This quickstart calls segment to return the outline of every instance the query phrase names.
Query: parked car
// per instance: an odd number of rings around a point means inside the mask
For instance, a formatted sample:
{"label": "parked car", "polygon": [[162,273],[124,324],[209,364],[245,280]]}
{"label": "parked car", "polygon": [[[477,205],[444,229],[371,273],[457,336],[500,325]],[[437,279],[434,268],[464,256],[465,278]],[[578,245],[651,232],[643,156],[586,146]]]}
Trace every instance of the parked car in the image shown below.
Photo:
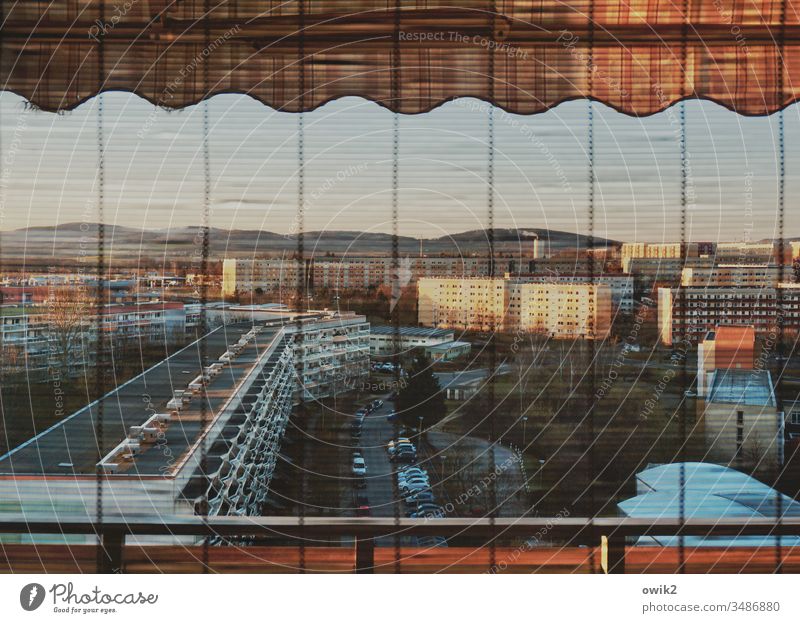
{"label": "parked car", "polygon": [[417,457],[416,452],[404,448],[399,450],[393,455],[392,454],[391,460],[395,462],[410,463],[417,462]]}
{"label": "parked car", "polygon": [[377,409],[383,406],[383,401],[379,399],[376,399],[371,403],[373,407],[373,410]]}
{"label": "parked car", "polygon": [[430,488],[430,483],[427,478],[414,477],[414,478],[397,483],[401,490],[406,491],[412,488],[419,489],[426,488]]}
{"label": "parked car", "polygon": [[410,505],[415,506],[422,502],[428,502],[433,503],[434,499],[433,493],[429,490],[423,489],[405,498],[405,502]]}
{"label": "parked car", "polygon": [[359,517],[369,517],[371,513],[370,507],[367,505],[362,505],[356,508],[356,516]]}
{"label": "parked car", "polygon": [[401,452],[405,452],[416,453],[416,447],[409,443],[405,443],[403,444],[398,444],[390,453],[390,458]]}
{"label": "parked car", "polygon": [[444,509],[438,505],[432,504],[427,504],[425,505],[420,505],[416,512],[410,514],[409,516],[413,518],[440,518],[444,516]]}
{"label": "parked car", "polygon": [[388,442],[387,447],[387,451],[391,454],[393,454],[397,448],[398,444],[407,444],[413,446],[408,438],[401,437],[396,440],[392,440]]}
{"label": "parked car", "polygon": [[353,459],[352,470],[353,475],[357,477],[361,477],[366,476],[367,470],[365,462],[362,457],[358,457]]}
{"label": "parked car", "polygon": [[402,469],[398,471],[397,476],[398,480],[406,480],[416,478],[428,478],[428,474],[427,472],[416,467],[409,466],[413,468],[406,471],[402,470]]}
{"label": "parked car", "polygon": [[398,486],[403,487],[408,484],[421,482],[428,485],[431,483],[426,475],[413,474],[413,475],[398,478]]}
{"label": "parked car", "polygon": [[426,477],[428,476],[427,471],[423,469],[416,465],[408,465],[398,469],[397,474],[398,479],[408,478],[417,475],[421,476]]}

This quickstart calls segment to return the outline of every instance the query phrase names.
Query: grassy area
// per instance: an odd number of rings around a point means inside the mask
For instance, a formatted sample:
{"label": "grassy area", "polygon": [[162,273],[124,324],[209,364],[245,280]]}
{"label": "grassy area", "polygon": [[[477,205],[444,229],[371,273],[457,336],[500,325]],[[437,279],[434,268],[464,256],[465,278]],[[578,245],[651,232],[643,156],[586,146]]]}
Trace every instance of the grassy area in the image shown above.
{"label": "grassy area", "polygon": [[548,362],[532,366],[515,366],[512,373],[498,377],[492,387],[486,386],[467,402],[448,401],[449,417],[441,430],[459,435],[470,435],[522,449],[528,474],[540,514],[555,514],[565,508],[574,514],[616,514],[615,502],[635,494],[634,475],[651,464],[681,460],[701,460],[706,452],[703,434],[695,425],[696,405],[693,398],[683,401],[683,386],[679,372],[663,383],[665,370],[631,358],[609,382],[599,375],[604,366],[598,365],[598,374],[594,379],[584,372],[592,367],[577,354],[570,365]]}

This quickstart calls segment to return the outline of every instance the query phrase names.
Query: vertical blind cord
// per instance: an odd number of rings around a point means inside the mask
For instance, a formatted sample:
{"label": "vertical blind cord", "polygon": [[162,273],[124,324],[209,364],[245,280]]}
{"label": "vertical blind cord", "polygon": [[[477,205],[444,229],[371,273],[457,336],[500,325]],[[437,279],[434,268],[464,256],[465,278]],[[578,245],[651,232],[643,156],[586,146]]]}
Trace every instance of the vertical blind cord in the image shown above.
{"label": "vertical blind cord", "polygon": [[[301,473],[300,487],[299,522],[302,527],[305,523],[307,483],[306,460],[306,436],[308,432],[305,406],[304,367],[305,347],[301,316],[306,296],[305,288],[306,280],[304,269],[304,250],[305,208],[304,204],[305,178],[305,131],[304,120],[305,84],[305,0],[298,0],[298,77],[299,81],[298,98],[299,110],[297,128],[298,167],[297,192],[297,290],[296,294],[297,302],[296,309],[298,313],[295,338],[301,346],[295,352],[299,352],[298,373],[299,398],[298,413],[298,424],[302,424],[300,439],[300,465]],[[305,535],[301,533],[299,548],[299,571],[302,575],[306,570],[306,556]]]}
{"label": "vertical blind cord", "polygon": [[[688,256],[687,237],[687,190],[688,168],[686,143],[687,139],[686,128],[686,114],[685,99],[688,94],[687,76],[688,50],[687,43],[690,5],[690,0],[683,0],[683,10],[681,52],[681,100],[679,104],[679,116],[680,128],[679,141],[680,163],[680,243],[681,255],[684,259]],[[683,324],[687,329],[684,333],[681,347],[683,354],[681,361],[681,390],[679,422],[680,436],[680,445],[678,450],[679,468],[679,521],[682,525],[685,521],[686,483],[685,450],[687,439],[686,419],[688,415],[686,397],[688,377],[686,345],[689,338],[687,322]],[[678,534],[678,573],[685,573],[685,542],[683,534]],[[679,303],[681,317],[685,319],[686,297],[685,289],[680,287]]]}
{"label": "vertical blind cord", "polygon": [[[399,389],[401,376],[399,363],[400,331],[399,302],[400,294],[399,263],[399,107],[400,35],[401,27],[400,0],[395,0],[391,87],[391,97],[393,109],[392,142],[392,183],[391,202],[392,234],[391,246],[392,260],[391,264],[392,278],[392,300],[395,305],[393,317],[393,355],[394,375],[396,383],[395,387]],[[400,529],[399,531],[401,498],[396,478],[391,474],[396,499],[393,506],[394,522],[394,561],[395,573],[401,573]],[[392,426],[395,440],[399,437],[398,418],[394,417]],[[417,443],[421,451],[421,436]]]}
{"label": "vertical blind cord", "polygon": [[[101,537],[98,544],[97,571],[101,572],[105,567],[105,563],[109,556],[102,539],[104,515],[103,508],[103,483],[102,460],[104,456],[104,401],[99,399],[104,395],[105,347],[102,322],[104,295],[105,250],[104,195],[105,171],[103,100],[102,89],[105,81],[104,68],[104,36],[100,32],[97,53],[97,77],[98,81],[96,142],[97,146],[97,181],[98,185],[97,202],[97,258],[96,269],[97,277],[95,315],[96,338],[95,343],[94,379],[97,413],[96,417],[95,434],[97,449],[96,472],[96,519]],[[105,0],[99,0],[99,20],[104,21],[105,11]]]}
{"label": "vertical blind cord", "polygon": [[[210,82],[209,77],[209,54],[204,58],[203,71],[202,132],[203,166],[204,185],[203,190],[203,206],[201,230],[202,234],[202,251],[200,273],[203,279],[200,292],[201,310],[201,336],[206,334],[206,315],[209,248],[211,191],[209,101]],[[210,49],[210,0],[204,0],[204,15],[203,19],[204,35],[204,50]],[[204,439],[201,445],[200,469],[202,482],[207,484],[208,476],[207,446]],[[204,387],[201,403],[201,430],[205,430],[207,422],[208,397]],[[203,539],[203,573],[209,572],[209,538]],[[209,511],[208,502],[208,488],[204,486],[201,504],[203,521],[207,521]],[[201,368],[206,365],[208,346],[204,338],[200,343]]]}
{"label": "vertical blind cord", "polygon": [[[589,7],[588,34],[589,58],[587,65],[587,84],[588,90],[587,123],[588,199],[587,203],[588,215],[587,263],[590,287],[594,285],[594,266],[593,262],[595,203],[594,110],[592,97],[594,96],[594,2],[590,1]],[[594,402],[595,398],[594,379],[595,374],[594,347],[594,340],[589,340],[588,364],[591,370],[587,370],[590,385],[586,393],[587,397],[586,403],[587,411],[586,416],[588,420],[587,441],[585,448],[588,453],[588,484],[589,516],[594,516],[595,510],[594,482],[596,477],[594,449],[595,451],[595,407]],[[595,572],[594,548],[590,548],[590,572]]]}
{"label": "vertical blind cord", "polygon": [[[785,258],[785,155],[785,131],[784,108],[780,108],[778,115],[779,143],[778,207],[779,243],[779,281],[784,282]],[[778,105],[782,106],[785,100],[784,91],[784,81],[786,10],[786,0],[782,0],[780,6],[780,28],[777,55],[777,79]],[[777,288],[776,301],[778,305],[778,372],[776,382],[776,393],[780,400],[782,394],[781,387],[783,374],[788,363],[784,365],[784,338],[785,340],[783,317],[783,288]],[[775,537],[775,573],[782,573],[783,567],[783,560],[781,536],[778,532]],[[777,525],[782,524],[783,504],[783,498],[776,485],[775,490]],[[787,465],[784,457],[783,465]]]}
{"label": "vertical blind cord", "polygon": [[[488,416],[490,420],[490,452],[488,469],[490,502],[489,569],[495,571],[497,563],[495,521],[497,509],[497,498],[496,481],[493,477],[496,470],[496,432],[495,427],[497,351],[496,318],[491,318],[491,340],[489,370],[489,409]],[[488,92],[489,96],[488,117],[487,190],[488,250],[489,254],[488,263],[489,276],[495,278],[494,190],[495,130],[494,120],[495,58],[492,46],[487,46],[488,62]],[[496,2],[492,1],[490,6],[491,36],[494,40],[496,23]]]}

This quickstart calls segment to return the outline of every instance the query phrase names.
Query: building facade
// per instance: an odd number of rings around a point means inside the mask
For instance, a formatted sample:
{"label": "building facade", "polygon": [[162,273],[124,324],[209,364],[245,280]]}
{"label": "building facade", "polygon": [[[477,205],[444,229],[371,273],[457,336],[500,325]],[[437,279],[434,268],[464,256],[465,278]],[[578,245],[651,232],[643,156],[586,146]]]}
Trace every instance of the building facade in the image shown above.
{"label": "building facade", "polygon": [[0,306],[0,348],[6,370],[44,371],[51,366],[63,366],[66,361],[76,366],[92,363],[99,329],[115,348],[134,341],[144,343],[182,342],[189,329],[199,322],[199,309],[193,309],[193,317],[187,322],[186,306],[180,302],[149,301],[142,303],[109,304],[102,307],[99,313],[93,303],[62,302],[32,306]]}
{"label": "building facade", "polygon": [[764,287],[775,288],[779,283],[789,281],[791,274],[791,267],[772,264],[716,264],[712,266],[687,266],[682,269],[681,278],[681,286],[686,287],[746,287],[759,288]]}
{"label": "building facade", "polygon": [[718,369],[710,376],[706,398],[698,401],[698,410],[706,441],[706,455],[710,461],[756,470],[771,470],[783,463],[784,431],[783,414],[778,408],[769,370]]}
{"label": "building facade", "polygon": [[426,328],[418,327],[400,327],[396,330],[394,326],[372,326],[370,330],[369,344],[370,348],[370,355],[374,357],[385,357],[410,351],[415,348],[425,348],[453,342],[455,338],[455,332],[451,329]]}
{"label": "building facade", "polygon": [[686,339],[695,344],[717,325],[753,326],[757,337],[779,332],[780,325],[784,332],[796,332],[800,327],[800,285],[783,283],[774,288],[708,288],[698,287],[658,289],[658,318],[660,338],[663,344],[670,345],[679,340]]}
{"label": "building facade", "polygon": [[[262,292],[295,294],[303,278],[308,289],[320,288],[336,290],[361,290],[400,283],[401,287],[425,277],[452,277],[467,278],[487,276],[492,272],[492,263],[488,257],[401,257],[395,267],[392,257],[377,257],[312,258],[300,263],[292,259],[275,258],[261,259],[244,259],[228,258],[223,261],[223,281],[222,292],[224,296]],[[494,273],[529,271],[535,260],[521,261],[507,258],[494,258]]]}
{"label": "building facade", "polygon": [[[368,373],[369,326],[361,315],[308,314],[289,323],[246,323],[218,328],[102,397],[104,427],[96,427],[97,407],[92,404],[72,414],[0,458],[0,495],[5,503],[0,511],[32,518],[89,519],[95,517],[99,477],[102,481],[106,517],[134,514],[147,507],[157,514],[262,515],[292,406],[303,400],[323,398],[364,379]],[[100,432],[105,455],[98,461],[97,451]],[[205,361],[199,361],[198,352],[206,353]]]}
{"label": "building facade", "polygon": [[544,334],[557,339],[604,338],[609,334],[611,317],[611,294],[608,285],[569,283],[536,283],[510,278],[486,279],[420,279],[418,283],[418,322],[424,326],[465,329],[481,331],[519,331]]}

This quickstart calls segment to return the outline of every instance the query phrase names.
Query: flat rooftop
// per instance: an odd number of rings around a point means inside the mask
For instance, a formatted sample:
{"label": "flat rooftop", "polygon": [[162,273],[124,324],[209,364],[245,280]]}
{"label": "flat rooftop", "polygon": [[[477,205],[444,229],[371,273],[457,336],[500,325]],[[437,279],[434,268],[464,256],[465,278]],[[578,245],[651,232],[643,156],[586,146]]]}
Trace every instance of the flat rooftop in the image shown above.
{"label": "flat rooftop", "polygon": [[738,404],[754,406],[776,406],[771,377],[768,371],[764,370],[732,369],[722,369],[715,372],[706,402]]}
{"label": "flat rooftop", "polygon": [[439,338],[446,338],[454,334],[453,330],[417,327],[399,327],[399,330],[392,326],[371,326],[371,334],[386,336],[393,336],[397,330],[400,337]]}
{"label": "flat rooftop", "polygon": [[[130,426],[141,425],[155,413],[168,413],[167,404],[178,390],[183,390],[209,365],[217,361],[227,350],[228,344],[234,344],[253,327],[251,322],[220,327],[111,391],[101,399],[77,411],[0,458],[0,475],[25,476],[67,476],[95,475],[98,458],[98,435],[102,434],[102,446],[104,455],[127,438]],[[279,328],[266,327],[254,337],[231,363],[225,366],[207,387],[205,417],[202,411],[202,393],[197,394],[177,417],[173,417],[162,441],[142,446],[142,450],[122,473],[128,476],[165,476],[178,464],[201,435],[203,422],[208,426],[222,410],[233,392],[246,377],[258,359],[269,347]]]}
{"label": "flat rooftop", "polygon": [[428,351],[439,352],[446,352],[451,349],[460,348],[470,347],[471,349],[471,344],[469,342],[461,341],[451,341],[441,344],[435,345],[428,347]]}

